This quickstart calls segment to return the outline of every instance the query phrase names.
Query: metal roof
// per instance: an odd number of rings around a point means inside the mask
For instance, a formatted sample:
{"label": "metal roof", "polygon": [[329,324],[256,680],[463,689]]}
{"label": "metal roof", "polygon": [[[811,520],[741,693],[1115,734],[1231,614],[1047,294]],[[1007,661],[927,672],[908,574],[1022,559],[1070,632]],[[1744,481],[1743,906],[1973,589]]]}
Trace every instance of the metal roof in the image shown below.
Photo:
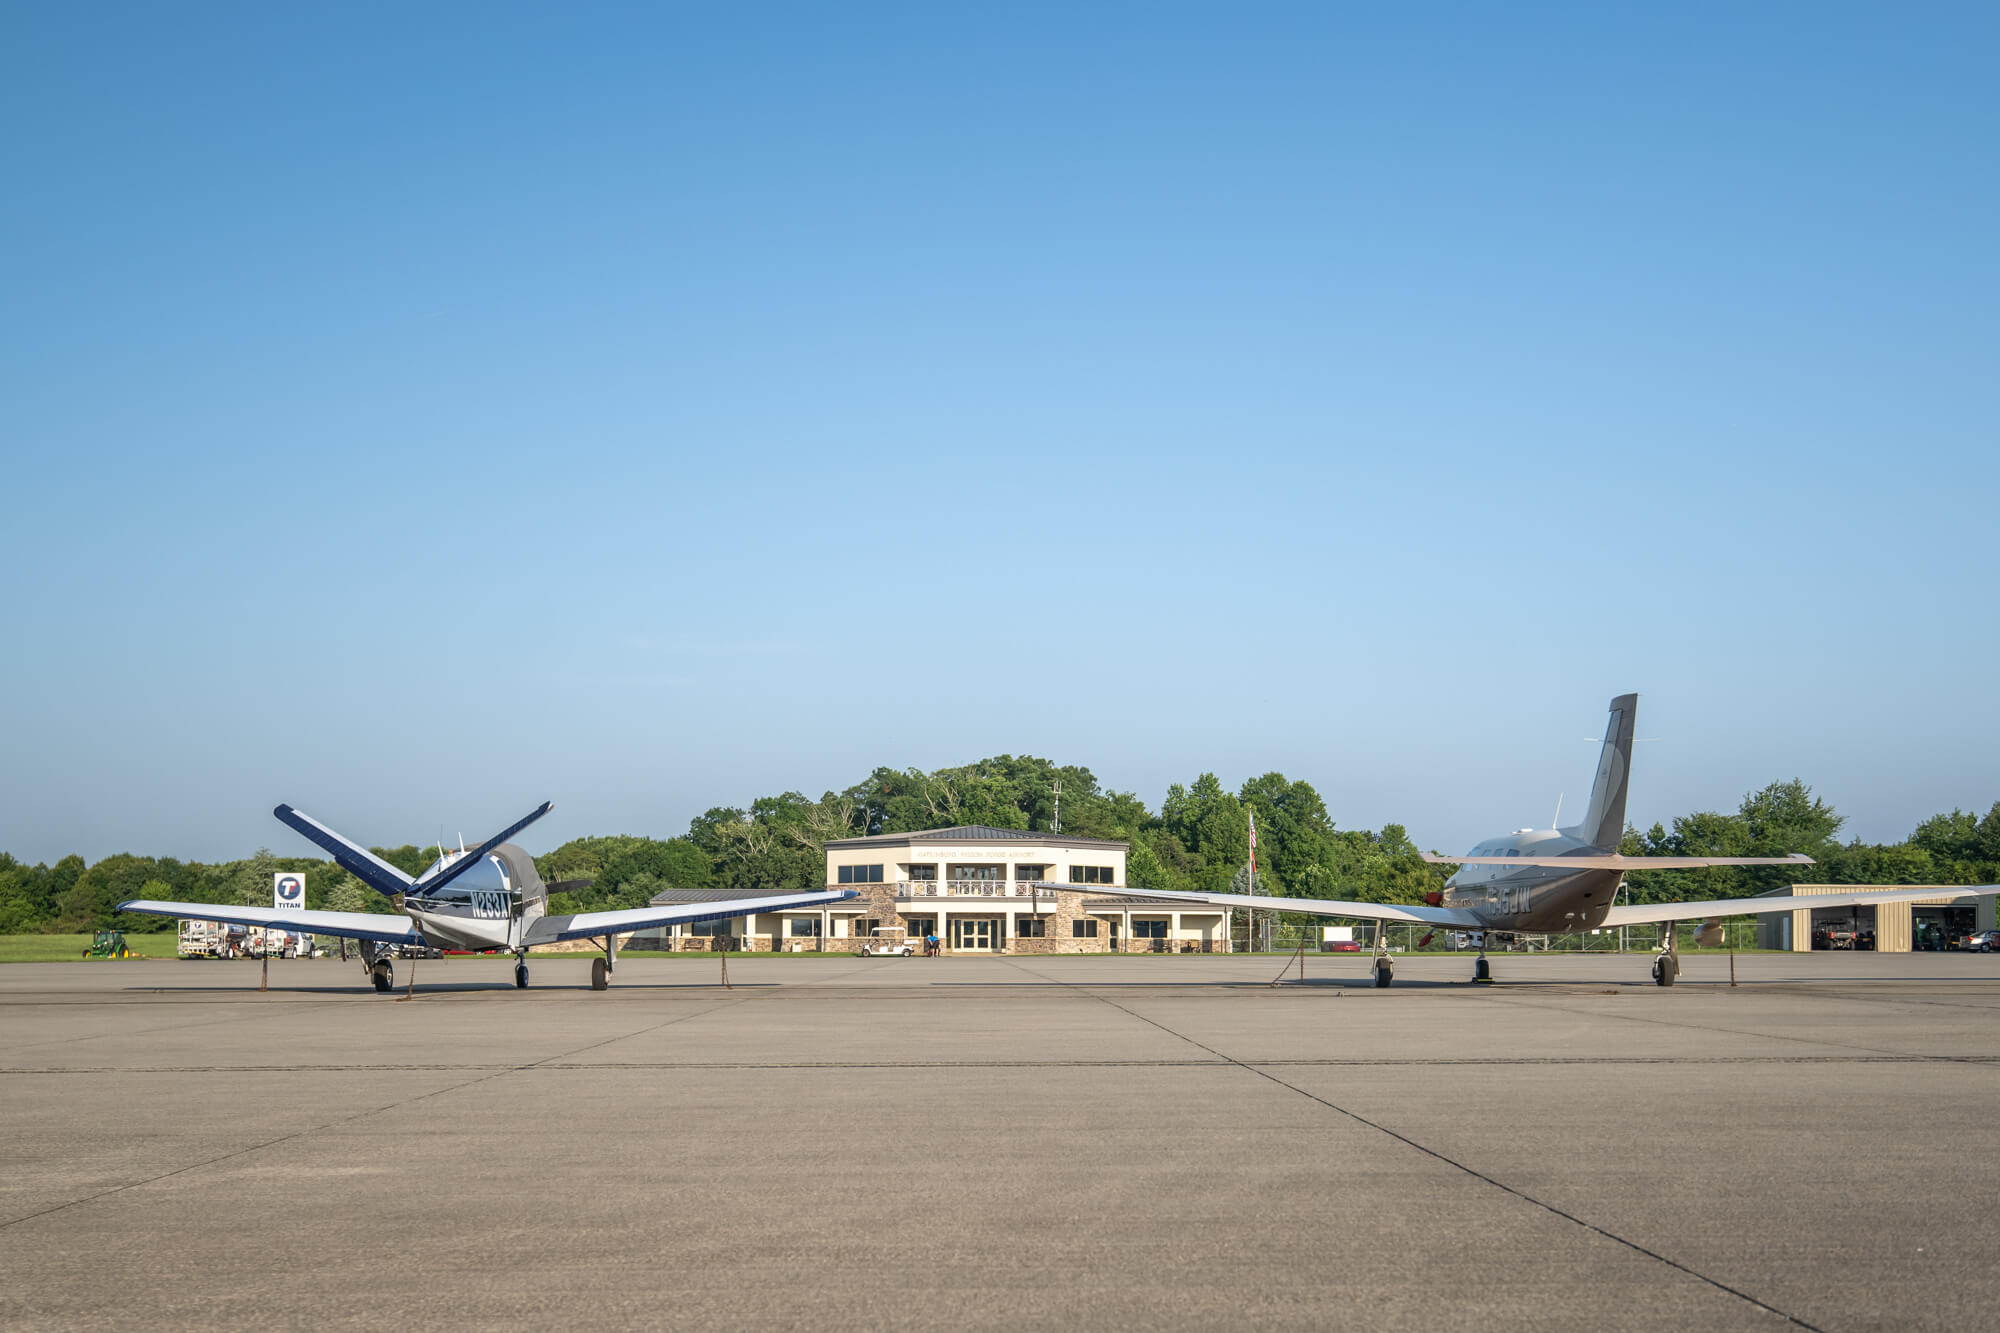
{"label": "metal roof", "polygon": [[963,825],[946,828],[877,835],[867,837],[829,840],[825,844],[826,848],[904,847],[919,843],[989,843],[1006,841],[1036,843],[1051,846],[1125,848],[1130,844],[1123,841],[1062,835],[1048,832],[975,825]]}
{"label": "metal roof", "polygon": [[718,902],[748,896],[742,890],[723,888],[710,889],[692,888],[669,888],[653,896],[649,901],[649,905],[666,906],[694,903]]}
{"label": "metal roof", "polygon": [[[753,901],[769,895],[747,895],[740,889],[693,889],[671,888],[654,895],[648,902],[654,906],[672,906],[703,903],[726,903],[738,900]],[[756,914],[770,914],[777,911],[831,911],[836,913],[857,912],[866,913],[870,905],[859,899],[816,906],[785,909],[761,908]]]}
{"label": "metal roof", "polygon": [[1201,902],[1184,903],[1179,901],[1150,898],[1118,897],[1099,897],[1086,899],[1082,904],[1083,910],[1090,911],[1130,907],[1143,907],[1164,912],[1185,912],[1220,911],[1227,905]]}

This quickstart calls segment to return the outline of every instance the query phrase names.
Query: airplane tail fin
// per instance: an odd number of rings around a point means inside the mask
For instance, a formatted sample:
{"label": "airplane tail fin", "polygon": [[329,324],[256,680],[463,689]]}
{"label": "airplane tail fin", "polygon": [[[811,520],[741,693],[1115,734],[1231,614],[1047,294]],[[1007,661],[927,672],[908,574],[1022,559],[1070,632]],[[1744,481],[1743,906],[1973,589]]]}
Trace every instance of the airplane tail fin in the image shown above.
{"label": "airplane tail fin", "polygon": [[1598,849],[1614,852],[1623,836],[1636,713],[1637,694],[1625,694],[1611,700],[1608,723],[1587,810],[1581,822],[1563,831]]}
{"label": "airplane tail fin", "polygon": [[552,802],[545,802],[532,811],[483,843],[470,853],[462,852],[448,863],[442,862],[414,885],[417,891],[428,891],[442,887],[470,869],[511,839],[516,834],[552,810]]}
{"label": "airplane tail fin", "polygon": [[279,804],[273,811],[276,818],[331,854],[337,863],[384,896],[393,897],[406,891],[413,883],[413,878],[363,847],[287,804]]}
{"label": "airplane tail fin", "polygon": [[547,801],[472,851],[435,866],[424,878],[415,879],[363,847],[286,803],[274,808],[275,817],[331,854],[337,863],[383,895],[392,897],[409,892],[437,889],[457,878],[504,844],[508,839],[553,809]]}

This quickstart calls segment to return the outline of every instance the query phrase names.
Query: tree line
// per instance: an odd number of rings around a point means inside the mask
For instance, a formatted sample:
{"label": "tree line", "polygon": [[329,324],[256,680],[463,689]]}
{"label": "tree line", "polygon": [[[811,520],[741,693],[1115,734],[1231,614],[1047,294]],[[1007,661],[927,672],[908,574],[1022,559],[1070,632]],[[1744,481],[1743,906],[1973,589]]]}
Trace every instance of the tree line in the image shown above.
{"label": "tree line", "polygon": [[[814,890],[825,883],[824,848],[829,840],[969,824],[1047,832],[1055,823],[1057,781],[1064,834],[1129,841],[1127,882],[1141,888],[1219,892],[1247,888],[1249,814],[1255,811],[1258,833],[1257,892],[1278,896],[1415,903],[1452,869],[1425,863],[1402,824],[1366,830],[1339,829],[1312,784],[1272,771],[1228,791],[1212,772],[1169,788],[1157,812],[1132,793],[1103,789],[1090,770],[1030,756],[1003,755],[933,772],[881,767],[850,788],[811,799],[795,791],[702,813],[682,836],[617,835],[578,837],[535,859],[546,882],[589,881],[551,898],[555,912],[637,907],[666,887],[724,889],[744,895]],[[1620,850],[1630,855],[1813,856],[1816,865],[1643,872],[1628,876],[1631,902],[1746,896],[1793,883],[1976,884],[2000,882],[2000,801],[1982,817],[1959,810],[1925,819],[1902,843],[1840,842],[1843,817],[1795,778],[1746,795],[1735,812],[1697,812],[1625,834]],[[393,905],[329,861],[259,850],[243,860],[212,864],[122,853],[88,864],[78,855],[31,867],[0,851],[0,933],[171,928],[170,920],[116,913],[120,900],[150,898],[221,904],[269,905],[274,871],[306,871],[307,907],[389,913]],[[413,876],[435,860],[436,850],[413,844],[373,850]]]}

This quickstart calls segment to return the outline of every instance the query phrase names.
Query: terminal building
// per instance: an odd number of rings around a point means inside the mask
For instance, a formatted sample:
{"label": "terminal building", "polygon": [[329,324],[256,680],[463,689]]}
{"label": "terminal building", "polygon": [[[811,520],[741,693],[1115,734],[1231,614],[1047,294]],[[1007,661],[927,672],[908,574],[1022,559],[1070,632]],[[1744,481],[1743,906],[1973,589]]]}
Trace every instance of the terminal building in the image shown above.
{"label": "terminal building", "polygon": [[[1125,896],[1127,842],[972,825],[831,841],[825,844],[827,888],[852,890],[859,896],[830,907],[779,912],[673,927],[652,946],[635,938],[630,947],[661,947],[674,950],[857,951],[872,938],[906,938],[917,946],[934,933],[947,953],[1228,952],[1229,914],[1224,909],[1193,905],[1184,910]],[[738,891],[668,890],[651,900],[657,904],[727,899]]]}

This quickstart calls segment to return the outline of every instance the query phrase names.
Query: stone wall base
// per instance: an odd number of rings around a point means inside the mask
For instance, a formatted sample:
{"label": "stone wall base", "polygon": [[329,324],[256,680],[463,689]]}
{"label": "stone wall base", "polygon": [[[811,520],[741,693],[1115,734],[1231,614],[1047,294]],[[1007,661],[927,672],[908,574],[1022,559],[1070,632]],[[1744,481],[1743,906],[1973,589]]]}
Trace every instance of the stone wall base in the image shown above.
{"label": "stone wall base", "polygon": [[1041,938],[1027,937],[1008,941],[1007,953],[1022,955],[1042,955],[1104,953],[1108,952],[1108,942],[1102,939],[1080,938]]}

